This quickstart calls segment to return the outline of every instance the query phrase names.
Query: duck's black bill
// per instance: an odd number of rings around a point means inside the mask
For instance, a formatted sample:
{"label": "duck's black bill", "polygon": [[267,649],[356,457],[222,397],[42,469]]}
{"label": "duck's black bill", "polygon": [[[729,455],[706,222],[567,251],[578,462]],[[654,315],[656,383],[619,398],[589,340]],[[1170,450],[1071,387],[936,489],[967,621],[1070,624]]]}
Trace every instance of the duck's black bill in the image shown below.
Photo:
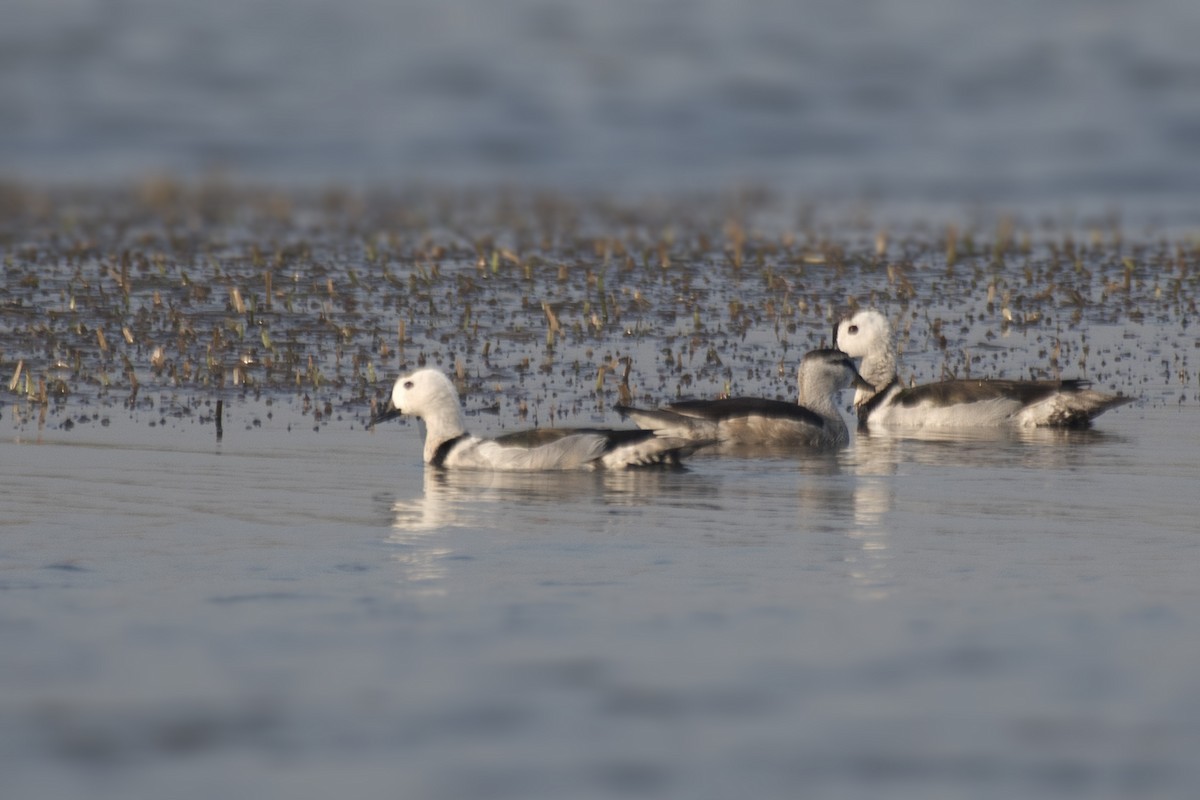
{"label": "duck's black bill", "polygon": [[372,417],[369,422],[368,427],[372,427],[379,423],[388,421],[397,417],[401,416],[401,412],[389,402],[387,407]]}

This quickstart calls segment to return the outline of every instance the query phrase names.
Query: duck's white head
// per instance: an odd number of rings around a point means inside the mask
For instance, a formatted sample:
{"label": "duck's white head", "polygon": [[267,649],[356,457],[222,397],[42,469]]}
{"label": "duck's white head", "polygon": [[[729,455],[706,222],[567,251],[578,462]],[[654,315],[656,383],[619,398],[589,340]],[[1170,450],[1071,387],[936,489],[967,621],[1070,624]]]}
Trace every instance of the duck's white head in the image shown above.
{"label": "duck's white head", "polygon": [[397,379],[392,390],[390,405],[400,414],[420,417],[424,417],[431,413],[435,413],[448,407],[459,409],[459,396],[453,384],[445,374],[435,369],[421,369]]}
{"label": "duck's white head", "polygon": [[834,346],[850,356],[859,358],[885,352],[891,347],[892,331],[891,325],[886,316],[874,309],[863,309],[840,321],[835,331]]}
{"label": "duck's white head", "polygon": [[397,379],[393,386],[391,396],[386,408],[376,415],[371,421],[372,425],[402,415],[414,416],[424,420],[430,436],[437,441],[459,435],[465,431],[465,421],[456,389],[448,377],[437,369],[421,369]]}
{"label": "duck's white head", "polygon": [[875,309],[863,309],[840,321],[834,332],[834,346],[850,356],[861,359],[858,370],[861,376],[875,388],[871,389],[859,386],[855,394],[855,405],[860,406],[895,380],[898,367],[896,350],[893,338],[892,326],[885,315]]}

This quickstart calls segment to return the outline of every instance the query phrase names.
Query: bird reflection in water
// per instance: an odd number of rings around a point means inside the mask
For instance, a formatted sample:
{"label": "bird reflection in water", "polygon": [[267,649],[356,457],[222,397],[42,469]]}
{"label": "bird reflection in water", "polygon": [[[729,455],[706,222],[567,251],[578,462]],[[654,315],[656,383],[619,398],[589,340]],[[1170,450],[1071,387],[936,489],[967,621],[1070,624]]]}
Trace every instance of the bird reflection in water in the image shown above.
{"label": "bird reflection in water", "polygon": [[[855,475],[854,524],[849,535],[859,543],[851,575],[863,590],[864,599],[886,599],[895,577],[889,549],[889,533],[886,517],[895,504],[897,478],[920,481],[927,467],[940,476],[947,466],[961,466],[995,484],[1004,481],[1012,471],[1043,470],[1049,475],[1071,469],[1089,460],[1088,448],[1100,442],[1120,441],[1120,435],[1092,429],[1085,430],[992,428],[971,430],[924,429],[859,431],[852,447],[841,454],[844,468]],[[947,506],[962,502],[962,498],[947,497]]]}
{"label": "bird reflection in water", "polygon": [[889,531],[885,523],[885,515],[891,510],[895,488],[889,472],[879,472],[876,463],[870,459],[863,462],[852,448],[821,458],[809,458],[794,462],[799,466],[796,492],[799,529],[836,535],[839,571],[852,585],[852,595],[864,601],[877,601],[887,599],[895,578]]}
{"label": "bird reflection in water", "polygon": [[432,467],[425,469],[423,493],[418,497],[392,501],[392,530],[386,541],[398,547],[392,559],[400,571],[399,581],[407,591],[418,596],[438,596],[446,594],[442,584],[446,571],[445,560],[453,554],[453,550],[447,546],[440,533],[450,528],[475,526],[476,522],[474,511],[466,501],[469,496],[463,489],[448,482],[449,472]]}
{"label": "bird reflection in water", "polygon": [[890,479],[877,476],[862,476],[855,481],[853,505],[854,511],[854,523],[848,533],[849,538],[859,546],[849,573],[855,584],[856,592],[861,599],[872,601],[886,600],[889,596],[889,589],[895,582],[894,567],[890,550],[890,534],[884,522],[884,516],[891,509],[894,489]]}
{"label": "bird reflection in water", "polygon": [[1017,429],[1001,427],[969,430],[925,429],[859,431],[856,438],[854,460],[861,474],[895,474],[903,465],[926,464],[942,467],[952,465],[970,468],[1019,468],[1062,469],[1077,465],[1087,454],[1086,448],[1101,442],[1118,442],[1124,440],[1120,434],[1094,429],[1072,429],[1038,428]]}
{"label": "bird reflection in water", "polygon": [[500,472],[485,470],[448,470],[430,467],[424,471],[422,495],[390,502],[391,531],[386,541],[398,547],[393,559],[401,569],[401,582],[409,589],[423,595],[443,594],[447,562],[455,553],[446,534],[453,529],[531,531],[562,526],[594,526],[597,520],[609,525],[613,519],[607,514],[614,508],[639,508],[651,504],[692,508],[713,494],[712,484],[693,473],[665,469],[580,471],[576,472]]}

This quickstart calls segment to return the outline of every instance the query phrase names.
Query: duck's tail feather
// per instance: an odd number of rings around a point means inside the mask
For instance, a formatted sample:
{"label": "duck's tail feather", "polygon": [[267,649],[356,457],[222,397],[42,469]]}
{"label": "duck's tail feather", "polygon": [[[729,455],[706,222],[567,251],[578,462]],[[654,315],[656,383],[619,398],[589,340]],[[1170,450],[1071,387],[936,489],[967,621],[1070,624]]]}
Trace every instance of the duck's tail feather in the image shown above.
{"label": "duck's tail feather", "polygon": [[622,417],[630,419],[641,429],[653,431],[658,438],[676,439],[703,444],[718,440],[718,427],[715,422],[661,409],[649,410],[620,405],[614,408]]}
{"label": "duck's tail feather", "polygon": [[713,444],[716,440],[673,437],[655,434],[642,440],[620,445],[611,449],[601,457],[600,461],[606,469],[616,468],[662,466],[679,466],[682,460],[701,447]]}
{"label": "duck's tail feather", "polygon": [[1087,428],[1096,417],[1109,410],[1131,402],[1136,398],[1125,395],[1113,395],[1090,389],[1080,389],[1076,391],[1061,392],[1029,408],[1026,412],[1034,414],[1033,424],[1043,427],[1076,428]]}

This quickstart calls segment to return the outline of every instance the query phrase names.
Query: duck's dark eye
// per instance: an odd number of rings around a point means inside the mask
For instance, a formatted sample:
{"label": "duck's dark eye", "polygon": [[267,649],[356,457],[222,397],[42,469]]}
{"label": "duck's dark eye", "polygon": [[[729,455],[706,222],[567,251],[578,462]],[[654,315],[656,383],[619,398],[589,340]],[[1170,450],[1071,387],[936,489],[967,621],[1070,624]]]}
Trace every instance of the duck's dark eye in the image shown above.
{"label": "duck's dark eye", "polygon": [[410,380],[411,381],[405,381],[403,385],[403,388],[410,390],[414,387],[414,383]]}
{"label": "duck's dark eye", "polygon": [[856,334],[858,331],[858,326],[856,325],[852,325],[847,328],[849,334]]}

